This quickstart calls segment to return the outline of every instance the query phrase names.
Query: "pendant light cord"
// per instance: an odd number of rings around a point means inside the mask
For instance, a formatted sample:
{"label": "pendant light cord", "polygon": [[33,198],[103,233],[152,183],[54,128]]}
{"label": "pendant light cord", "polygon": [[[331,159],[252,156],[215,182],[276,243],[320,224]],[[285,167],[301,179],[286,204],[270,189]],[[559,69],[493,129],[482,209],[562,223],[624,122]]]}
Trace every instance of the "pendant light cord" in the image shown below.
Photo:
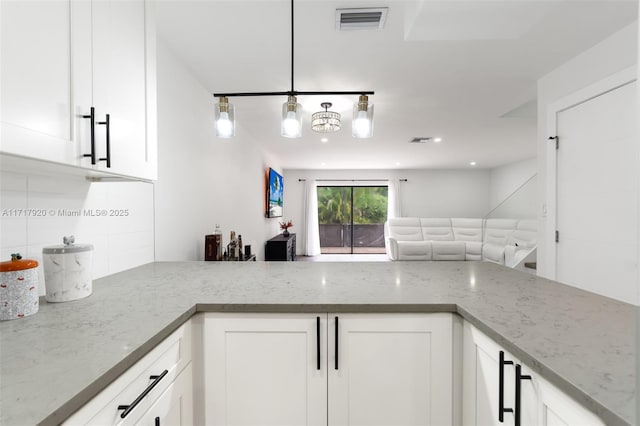
{"label": "pendant light cord", "polygon": [[291,0],[291,92],[293,93],[295,92],[294,87],[294,0]]}
{"label": "pendant light cord", "polygon": [[355,91],[306,91],[296,92],[294,88],[294,0],[291,0],[291,91],[265,92],[251,92],[229,93],[213,93],[213,97],[249,97],[272,96],[279,96],[316,95],[374,95],[374,91],[363,90]]}

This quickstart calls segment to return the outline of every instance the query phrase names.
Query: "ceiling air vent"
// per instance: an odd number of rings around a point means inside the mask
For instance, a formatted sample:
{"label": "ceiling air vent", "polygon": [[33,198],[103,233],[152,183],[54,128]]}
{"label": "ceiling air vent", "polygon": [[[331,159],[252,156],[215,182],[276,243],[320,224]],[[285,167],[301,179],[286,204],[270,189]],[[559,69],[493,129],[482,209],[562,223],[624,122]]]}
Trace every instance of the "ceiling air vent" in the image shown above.
{"label": "ceiling air vent", "polygon": [[336,9],[336,30],[341,31],[361,30],[382,29],[386,19],[388,8],[347,8],[343,9]]}
{"label": "ceiling air vent", "polygon": [[432,140],[434,138],[430,137],[415,137],[408,142],[410,143],[418,143],[418,144],[422,143],[426,143]]}

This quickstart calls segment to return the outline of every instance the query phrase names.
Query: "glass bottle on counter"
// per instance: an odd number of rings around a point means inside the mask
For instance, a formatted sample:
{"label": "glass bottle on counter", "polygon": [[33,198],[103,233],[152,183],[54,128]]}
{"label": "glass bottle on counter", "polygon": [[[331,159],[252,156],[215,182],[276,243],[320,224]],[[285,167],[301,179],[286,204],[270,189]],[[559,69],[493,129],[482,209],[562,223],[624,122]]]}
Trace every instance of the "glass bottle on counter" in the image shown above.
{"label": "glass bottle on counter", "polygon": [[216,224],[216,226],[213,235],[215,235],[215,240],[217,248],[216,252],[217,256],[217,260],[219,261],[223,259],[223,251],[222,232],[219,224]]}

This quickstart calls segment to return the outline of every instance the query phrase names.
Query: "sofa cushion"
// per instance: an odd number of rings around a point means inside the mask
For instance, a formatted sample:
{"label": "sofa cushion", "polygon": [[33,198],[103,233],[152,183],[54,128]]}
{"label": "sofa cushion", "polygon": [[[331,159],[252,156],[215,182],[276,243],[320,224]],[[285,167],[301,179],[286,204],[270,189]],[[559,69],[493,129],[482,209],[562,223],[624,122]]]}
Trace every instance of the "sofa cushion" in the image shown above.
{"label": "sofa cushion", "polygon": [[474,260],[482,260],[482,251],[483,243],[480,241],[464,241],[465,247],[465,260],[469,261]]}
{"label": "sofa cushion", "polygon": [[420,222],[422,229],[422,233],[424,241],[453,241],[454,239],[450,218],[421,218]]}
{"label": "sofa cushion", "polygon": [[482,249],[482,259],[496,263],[505,264],[505,246],[503,245],[487,243],[484,243]]}
{"label": "sofa cushion", "polygon": [[486,243],[505,246],[516,227],[518,221],[515,219],[487,219],[485,222],[485,228],[483,242]]}
{"label": "sofa cushion", "polygon": [[432,260],[465,260],[465,242],[461,241],[431,241],[432,249]]}
{"label": "sofa cushion", "polygon": [[452,218],[451,220],[455,241],[465,241],[465,260],[482,260],[482,252],[483,220],[480,218]]}
{"label": "sofa cushion", "polygon": [[523,263],[527,261],[535,261],[536,256],[537,232],[537,220],[519,220],[517,227],[510,237],[509,242],[505,248],[505,265],[513,268],[524,269]]}
{"label": "sofa cushion", "polygon": [[482,230],[483,220],[479,218],[452,218],[451,220],[453,235],[454,233],[454,239],[458,241],[477,241],[482,242],[483,228]]}
{"label": "sofa cushion", "polygon": [[510,236],[508,244],[510,245],[514,245],[521,248],[532,248],[536,246],[537,242],[537,220],[520,220],[517,224],[516,228]]}
{"label": "sofa cushion", "polygon": [[388,233],[387,237],[395,238],[398,241],[422,241],[423,239],[419,218],[392,218],[387,221],[386,226]]}
{"label": "sofa cushion", "polygon": [[430,241],[397,241],[397,260],[432,260],[432,246]]}

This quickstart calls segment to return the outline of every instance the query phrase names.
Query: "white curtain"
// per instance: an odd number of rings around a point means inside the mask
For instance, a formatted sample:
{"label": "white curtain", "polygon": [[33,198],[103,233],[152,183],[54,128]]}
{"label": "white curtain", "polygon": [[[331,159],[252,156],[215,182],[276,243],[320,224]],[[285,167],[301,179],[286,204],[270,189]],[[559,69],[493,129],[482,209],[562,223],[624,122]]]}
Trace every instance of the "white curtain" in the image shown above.
{"label": "white curtain", "polygon": [[399,193],[400,182],[399,179],[389,179],[388,184],[388,196],[387,219],[401,217],[400,191]]}
{"label": "white curtain", "polygon": [[317,185],[316,180],[308,179],[305,184],[305,255],[310,256],[315,256],[321,254],[319,235],[318,209],[317,198]]}

